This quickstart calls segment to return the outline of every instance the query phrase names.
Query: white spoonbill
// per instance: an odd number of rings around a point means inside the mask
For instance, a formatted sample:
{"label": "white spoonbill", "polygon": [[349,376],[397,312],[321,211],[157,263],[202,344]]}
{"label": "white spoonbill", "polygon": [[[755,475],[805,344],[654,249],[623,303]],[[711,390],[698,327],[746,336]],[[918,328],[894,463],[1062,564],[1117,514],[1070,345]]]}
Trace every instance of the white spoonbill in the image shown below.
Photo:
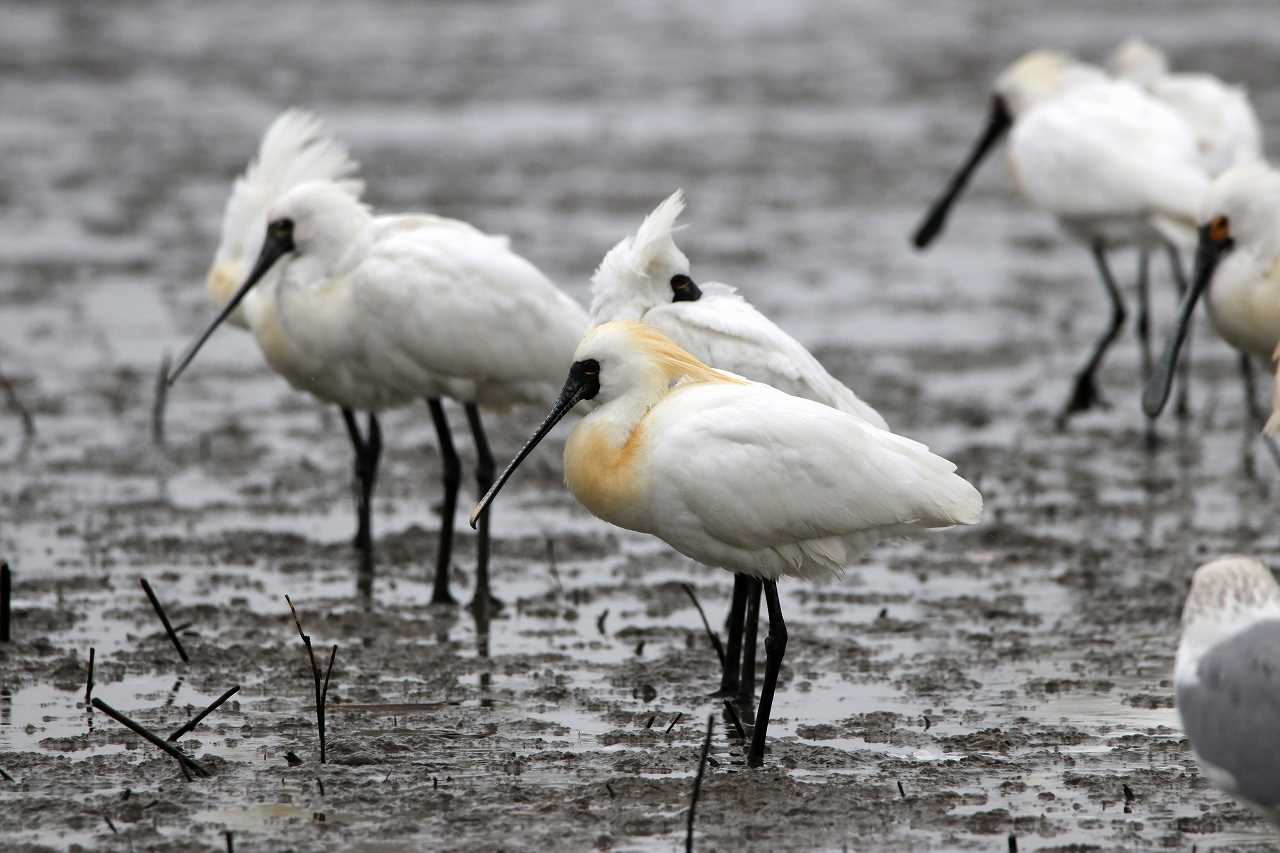
{"label": "white spoonbill", "polygon": [[787,638],[775,581],[782,576],[815,579],[838,575],[862,548],[881,538],[978,521],[983,502],[978,490],[956,474],[954,465],[915,442],[869,424],[862,418],[706,366],[648,325],[615,321],[592,329],[578,346],[566,381],[548,416],[473,510],[470,522],[475,525],[513,471],[577,402],[591,399],[598,405],[571,432],[564,453],[566,482],[576,498],[593,514],[620,527],[656,535],[684,555],[705,564],[761,579],[769,615],[765,675],[747,763],[761,765],[773,695]]}
{"label": "white spoonbill", "polygon": [[[224,306],[242,285],[260,252],[266,227],[268,207],[294,186],[313,180],[328,180],[357,199],[363,194],[364,182],[358,178],[359,166],[342,143],[327,133],[320,118],[304,110],[290,109],[280,114],[266,129],[255,160],[251,160],[244,173],[236,179],[224,210],[220,241],[205,281],[209,298],[218,309]],[[365,445],[374,440],[375,423],[370,422],[368,440],[361,435],[354,411],[343,407],[342,414],[355,451],[355,467],[358,528],[353,541],[356,546],[366,551],[369,544],[368,513],[363,504],[369,497],[362,487],[372,450]],[[279,270],[268,270],[259,286],[245,296],[246,305],[252,305],[274,288]],[[243,305],[228,315],[227,322],[249,330],[248,313]],[[264,352],[271,367],[281,362],[274,359]]]}
{"label": "white spoonbill", "polygon": [[[375,412],[426,398],[440,442],[445,486],[433,602],[450,602],[448,575],[460,466],[441,402],[447,396],[463,404],[478,454],[477,479],[482,491],[493,481],[494,462],[481,422],[479,406],[500,407],[543,400],[552,392],[588,322],[584,311],[528,262],[510,250],[506,238],[488,235],[463,222],[427,215],[373,216],[367,208],[333,182],[305,182],[271,205],[259,257],[242,285],[174,367],[169,381],[176,379],[210,335],[238,307],[271,269],[281,266],[276,284],[246,306],[249,322],[269,363],[297,388],[345,409],[370,411],[366,458],[358,461],[364,495],[362,529],[370,530],[367,517],[382,439]],[[488,525],[479,534],[474,606],[489,607]],[[371,540],[362,548],[371,566]]]}
{"label": "white spoonbill", "polygon": [[1177,651],[1174,676],[1177,708],[1186,734],[1206,779],[1219,788],[1259,809],[1273,821],[1280,824],[1280,667],[1276,667],[1276,650],[1280,645],[1280,589],[1269,570],[1256,559],[1230,555],[1205,564],[1196,569],[1183,611],[1181,639]]}
{"label": "white spoonbill", "polygon": [[[1031,204],[1055,216],[1066,231],[1090,247],[1111,306],[1111,318],[1075,380],[1073,390],[1057,419],[1061,428],[1073,414],[1104,404],[1094,376],[1125,320],[1125,303],[1110,271],[1106,252],[1118,246],[1168,246],[1176,277],[1183,280],[1176,245],[1191,242],[1197,203],[1209,184],[1189,125],[1173,110],[1127,81],[1110,79],[1101,69],[1082,63],[1062,51],[1037,50],[1024,55],[997,78],[988,125],[967,161],[916,231],[913,240],[917,248],[925,248],[942,229],[949,210],[985,154],[1010,127],[1009,160],[1016,182]],[[1139,280],[1140,293],[1145,293],[1145,281]]]}
{"label": "white spoonbill", "polygon": [[[1217,178],[1202,201],[1197,249],[1191,287],[1182,304],[1175,329],[1143,395],[1143,407],[1151,418],[1159,414],[1166,401],[1183,339],[1199,299],[1205,294],[1213,327],[1224,340],[1238,350],[1248,417],[1254,426],[1262,426],[1265,417],[1255,397],[1253,360],[1269,360],[1280,344],[1280,173],[1260,161],[1236,166]],[[1264,435],[1266,446],[1279,464],[1280,454],[1269,435]]]}
{"label": "white spoonbill", "polygon": [[[804,347],[756,309],[731,286],[718,282],[696,283],[691,276],[690,261],[672,239],[676,221],[685,207],[684,193],[678,189],[647,216],[634,235],[622,239],[605,256],[592,279],[591,320],[596,324],[612,321],[638,321],[658,329],[680,347],[707,364],[855,415],[878,427],[888,428],[880,414],[834,377]],[[754,679],[755,622],[758,617],[761,586],[758,579],[736,575],[720,693],[729,697],[742,691],[741,699],[749,701]],[[748,619],[747,653],[740,679],[743,620]]]}

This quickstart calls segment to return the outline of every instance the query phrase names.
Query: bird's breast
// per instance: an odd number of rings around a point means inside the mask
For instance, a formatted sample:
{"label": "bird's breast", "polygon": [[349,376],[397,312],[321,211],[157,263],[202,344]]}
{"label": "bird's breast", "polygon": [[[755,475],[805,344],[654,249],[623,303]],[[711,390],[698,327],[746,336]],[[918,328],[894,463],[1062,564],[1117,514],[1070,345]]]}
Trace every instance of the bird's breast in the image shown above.
{"label": "bird's breast", "polygon": [[645,466],[646,450],[645,426],[643,420],[621,438],[603,426],[588,419],[575,428],[566,445],[564,459],[566,484],[579,502],[596,517],[628,529],[644,531],[647,471]]}
{"label": "bird's breast", "polygon": [[1222,338],[1239,350],[1249,353],[1260,359],[1269,360],[1280,339],[1280,258],[1261,275],[1257,269],[1249,270],[1242,264],[1231,264],[1229,259],[1222,265],[1209,286],[1207,299],[1214,326]]}

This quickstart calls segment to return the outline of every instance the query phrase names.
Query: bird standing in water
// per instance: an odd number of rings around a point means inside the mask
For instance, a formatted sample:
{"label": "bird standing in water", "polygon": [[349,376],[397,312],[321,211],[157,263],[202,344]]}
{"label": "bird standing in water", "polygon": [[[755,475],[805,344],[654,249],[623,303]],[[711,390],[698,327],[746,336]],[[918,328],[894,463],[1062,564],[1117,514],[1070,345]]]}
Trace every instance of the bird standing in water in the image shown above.
{"label": "bird standing in water", "polygon": [[[368,438],[357,449],[357,469],[361,476],[360,529],[367,532],[361,546],[368,566],[373,565],[369,513],[381,444],[376,412],[426,398],[436,428],[443,462],[445,491],[432,601],[452,602],[448,578],[460,467],[441,401],[446,396],[463,404],[478,455],[477,480],[482,492],[493,480],[494,462],[481,421],[480,407],[504,407],[543,400],[553,391],[587,324],[586,313],[527,261],[511,251],[505,238],[488,235],[463,222],[422,214],[377,217],[335,182],[319,181],[300,184],[270,206],[259,256],[244,282],[174,367],[169,380],[175,380],[218,326],[244,304],[248,322],[269,363],[297,388],[349,411],[370,411]],[[489,532],[487,524],[480,531],[473,607],[490,607],[488,571]],[[279,270],[256,300],[246,299],[274,270]]]}
{"label": "bird standing in water", "polygon": [[[1121,246],[1166,247],[1180,290],[1186,290],[1177,247],[1193,243],[1196,207],[1209,182],[1190,126],[1177,112],[1128,81],[1111,79],[1101,70],[1059,51],[1035,50],[1023,56],[998,76],[987,126],[972,153],[914,234],[913,241],[918,250],[927,247],[941,231],[951,208],[986,153],[1009,131],[1009,161],[1015,180],[1031,204],[1055,216],[1066,231],[1089,246],[1111,306],[1111,318],[1076,377],[1072,391],[1055,422],[1062,429],[1073,415],[1105,404],[1094,376],[1127,317],[1124,302],[1110,270],[1107,251]],[[1149,352],[1149,338],[1142,338],[1143,352]],[[1139,280],[1139,293],[1146,292],[1145,280]],[[1148,424],[1149,441],[1154,441],[1154,429]]]}
{"label": "bird standing in water", "polygon": [[[635,234],[620,241],[606,255],[592,278],[591,320],[595,324],[613,321],[637,321],[658,329],[674,343],[708,365],[841,410],[883,429],[888,426],[879,413],[828,372],[807,349],[757,310],[729,284],[694,281],[689,260],[674,242],[675,223],[685,206],[683,191],[677,190],[646,217]],[[724,666],[719,693],[747,700],[753,692],[756,634],[762,588],[759,579],[744,575],[735,575]]]}
{"label": "bird standing in water", "polygon": [[769,616],[765,672],[747,763],[762,764],[768,723],[787,638],[777,586],[779,577],[815,579],[838,575],[858,552],[879,539],[978,521],[983,501],[977,489],[955,473],[955,466],[918,443],[866,423],[865,419],[708,367],[648,325],[614,321],[592,329],[577,348],[569,374],[549,415],[472,511],[472,526],[482,519],[499,490],[528,454],[579,401],[592,400],[596,407],[575,427],[565,447],[565,477],[572,494],[594,515],[626,529],[653,534],[695,561],[761,580]]}

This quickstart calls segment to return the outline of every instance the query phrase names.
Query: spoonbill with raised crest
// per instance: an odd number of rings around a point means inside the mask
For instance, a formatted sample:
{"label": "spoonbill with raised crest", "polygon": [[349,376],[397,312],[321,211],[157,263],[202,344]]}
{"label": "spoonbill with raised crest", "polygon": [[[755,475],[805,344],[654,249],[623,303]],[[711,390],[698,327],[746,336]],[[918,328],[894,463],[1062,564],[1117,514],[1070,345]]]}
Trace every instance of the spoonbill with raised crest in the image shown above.
{"label": "spoonbill with raised crest", "polygon": [[[481,421],[480,409],[544,400],[554,389],[588,323],[584,310],[527,261],[510,250],[506,238],[489,235],[463,222],[425,214],[376,217],[337,183],[319,181],[299,184],[270,206],[258,258],[241,286],[173,368],[168,381],[174,381],[218,326],[244,304],[248,321],[270,364],[296,387],[348,411],[370,411],[368,439],[356,452],[363,496],[361,530],[370,531],[368,515],[382,440],[375,412],[426,398],[437,433],[443,462],[444,497],[432,601],[450,603],[449,570],[460,466],[441,401],[446,396],[463,404],[478,456],[476,476],[482,492],[493,480],[494,462]],[[488,575],[489,531],[487,523],[479,532],[474,607],[488,608],[491,600]],[[275,267],[280,272],[255,301],[246,299]],[[361,545],[371,567],[372,536]]]}
{"label": "spoonbill with raised crest", "polygon": [[839,574],[859,551],[878,539],[978,521],[983,501],[976,488],[955,473],[955,466],[920,444],[868,423],[865,419],[705,365],[650,326],[632,322],[610,322],[592,329],[578,346],[562,390],[545,420],[472,511],[471,526],[482,520],[500,489],[531,451],[578,402],[589,399],[597,405],[572,431],[564,452],[566,484],[592,514],[621,527],[658,536],[681,553],[704,564],[761,579],[769,617],[765,672],[747,764],[761,765],[773,698],[787,639],[776,583],[781,576],[815,580]]}
{"label": "spoonbill with raised crest", "polygon": [[[1110,270],[1107,252],[1121,246],[1166,247],[1180,288],[1185,289],[1178,247],[1193,242],[1196,206],[1210,181],[1200,161],[1193,130],[1177,112],[1128,81],[1112,79],[1100,69],[1060,51],[1036,50],[1021,57],[997,78],[988,123],[974,150],[913,235],[916,248],[925,249],[943,229],[949,211],[986,153],[1009,130],[1009,162],[1017,184],[1031,204],[1055,216],[1066,231],[1089,246],[1111,306],[1110,320],[1075,378],[1071,394],[1056,419],[1060,429],[1072,415],[1104,404],[1094,376],[1126,319],[1124,300]],[[1146,291],[1145,280],[1138,281],[1140,294]],[[1143,338],[1143,351],[1149,353],[1149,340]],[[1139,324],[1139,335],[1146,335],[1145,324]],[[1140,278],[1145,278],[1145,265],[1140,265]]]}
{"label": "spoonbill with raised crest", "polygon": [[[696,282],[691,276],[690,261],[673,240],[674,224],[686,206],[683,192],[678,189],[647,216],[634,235],[622,239],[606,255],[592,278],[591,320],[596,324],[612,321],[638,321],[658,329],[680,347],[707,364],[847,412],[883,429],[888,427],[879,413],[828,372],[807,349],[757,310],[732,286],[717,282]],[[745,575],[736,575],[729,617],[729,632],[720,691],[725,696],[750,692],[754,670],[755,623],[762,589],[759,580]],[[748,621],[747,658],[738,669],[742,651],[744,620]]]}

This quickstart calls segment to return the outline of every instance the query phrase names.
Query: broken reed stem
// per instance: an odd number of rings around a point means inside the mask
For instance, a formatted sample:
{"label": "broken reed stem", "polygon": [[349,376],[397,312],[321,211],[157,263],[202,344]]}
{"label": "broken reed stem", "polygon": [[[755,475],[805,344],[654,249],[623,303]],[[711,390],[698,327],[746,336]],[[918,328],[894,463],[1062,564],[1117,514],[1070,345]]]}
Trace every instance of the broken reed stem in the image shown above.
{"label": "broken reed stem", "polygon": [[10,565],[6,562],[0,562],[0,642],[11,642],[11,590],[12,582]]}
{"label": "broken reed stem", "polygon": [[678,712],[666,728],[664,734],[670,734],[675,725],[679,722],[682,717],[682,712]]}
{"label": "broken reed stem", "polygon": [[745,741],[747,736],[736,707],[734,703],[731,699],[727,698],[724,701],[724,705],[739,738]]}
{"label": "broken reed stem", "polygon": [[0,372],[0,389],[3,393],[9,407],[18,414],[22,423],[24,435],[28,440],[37,435],[33,416],[23,403],[18,395],[14,386],[7,376]]}
{"label": "broken reed stem", "polygon": [[169,637],[184,663],[189,663],[190,659],[180,641],[159,601],[148,582],[145,578],[140,578],[140,583]]}
{"label": "broken reed stem", "polygon": [[295,625],[307,651],[312,671],[315,693],[317,724],[320,746],[320,763],[325,764],[327,756],[325,722],[325,707],[331,671],[339,646],[334,644],[322,685],[319,668],[316,662],[311,639],[303,630],[296,608],[287,593],[285,598],[294,619]]}
{"label": "broken reed stem", "polygon": [[685,853],[692,853],[696,810],[708,756],[713,729],[714,715],[708,713],[706,732],[703,743],[698,767],[693,786],[688,814]]}
{"label": "broken reed stem", "polygon": [[90,707],[94,682],[95,648],[91,646],[89,655],[88,672],[85,694],[85,705]]}
{"label": "broken reed stem", "polygon": [[224,830],[224,833],[227,853],[234,853],[233,834],[231,830]]}
{"label": "broken reed stem", "polygon": [[145,739],[177,760],[186,775],[189,768],[199,776],[206,777],[211,775],[209,771],[194,759],[188,756],[143,726],[134,721],[104,702],[99,698],[94,698],[91,704],[124,726]]}
{"label": "broken reed stem", "polygon": [[206,717],[232,696],[239,691],[240,686],[236,685],[226,691],[212,703],[181,727],[169,735],[167,740],[173,742],[177,740],[183,735],[191,731]]}
{"label": "broken reed stem", "polygon": [[165,443],[165,436],[164,427],[168,385],[167,378],[171,362],[170,354],[165,351],[160,362],[154,389],[151,428],[152,443],[156,446],[163,447]]}
{"label": "broken reed stem", "polygon": [[716,653],[722,669],[725,662],[725,653],[721,640],[711,628],[704,611],[691,585],[687,583],[680,584],[695,607],[700,617],[712,646]]}

